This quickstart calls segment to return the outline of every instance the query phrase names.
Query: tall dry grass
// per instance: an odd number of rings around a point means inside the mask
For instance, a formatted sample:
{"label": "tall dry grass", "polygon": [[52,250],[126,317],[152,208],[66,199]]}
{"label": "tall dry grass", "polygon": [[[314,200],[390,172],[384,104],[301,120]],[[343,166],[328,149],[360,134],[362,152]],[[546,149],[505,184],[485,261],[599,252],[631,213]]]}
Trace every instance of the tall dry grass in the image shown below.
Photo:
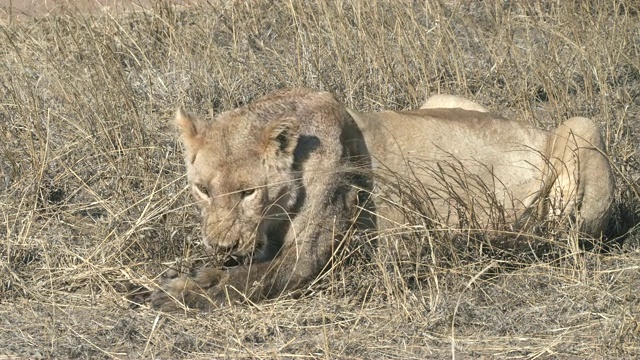
{"label": "tall dry grass", "polygon": [[543,257],[523,258],[486,250],[486,242],[415,224],[401,229],[405,236],[383,234],[376,245],[363,244],[340,266],[321,277],[301,299],[286,298],[260,304],[221,309],[208,314],[195,313],[160,315],[146,308],[131,308],[123,293],[129,281],[148,283],[167,266],[190,266],[201,261],[197,213],[185,189],[181,152],[170,120],[177,104],[207,116],[242,105],[278,88],[302,86],[330,90],[349,107],[365,110],[417,108],[431,93],[451,93],[468,97],[504,114],[548,129],[575,115],[592,117],[601,127],[618,182],[618,205],[614,223],[622,233],[640,214],[636,204],[639,199],[640,55],[639,5],[633,0],[566,2],[538,1],[426,1],[291,1],[214,1],[184,8],[164,0],[126,14],[88,13],[68,8],[57,15],[21,17],[0,25],[0,275],[0,356],[31,358],[414,358],[473,357],[557,358],[634,358],[640,353],[639,245],[634,231],[606,254],[565,247]]}

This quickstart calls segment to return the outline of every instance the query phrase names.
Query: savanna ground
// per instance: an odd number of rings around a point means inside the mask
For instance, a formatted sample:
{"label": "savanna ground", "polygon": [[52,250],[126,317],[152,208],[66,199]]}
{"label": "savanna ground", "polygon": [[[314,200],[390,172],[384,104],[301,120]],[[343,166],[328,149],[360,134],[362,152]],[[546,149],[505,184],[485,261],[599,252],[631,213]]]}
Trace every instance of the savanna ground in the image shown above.
{"label": "savanna ground", "polygon": [[[394,358],[638,358],[640,348],[640,240],[633,226],[638,216],[640,160],[640,5],[634,0],[595,1],[293,1],[214,1],[190,4],[152,1],[106,12],[89,6],[47,2],[55,11],[27,4],[21,11],[9,11],[9,1],[0,2],[0,59],[0,358],[314,358],[337,359]],[[381,237],[376,246],[363,248],[309,287],[304,296],[224,308],[206,314],[195,311],[166,314],[130,303],[126,297],[129,282],[151,285],[154,277],[169,266],[188,267],[203,260],[197,211],[186,189],[181,147],[171,120],[178,104],[206,116],[244,104],[278,88],[301,86],[330,90],[348,106],[363,110],[418,108],[427,96],[442,92],[465,96],[501,113],[550,129],[572,115],[592,117],[601,127],[618,185],[612,234],[627,234],[603,251],[585,250],[550,234],[546,240],[553,245],[544,256],[509,254],[485,250],[488,240],[419,226],[407,227],[408,237]]]}

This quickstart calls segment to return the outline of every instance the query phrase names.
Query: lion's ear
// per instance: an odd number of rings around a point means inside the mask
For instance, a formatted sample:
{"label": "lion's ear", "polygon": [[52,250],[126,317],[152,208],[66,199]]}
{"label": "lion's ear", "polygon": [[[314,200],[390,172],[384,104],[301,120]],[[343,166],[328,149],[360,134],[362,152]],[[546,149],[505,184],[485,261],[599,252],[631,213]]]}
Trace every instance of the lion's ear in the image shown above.
{"label": "lion's ear", "polygon": [[178,108],[176,113],[175,122],[177,126],[181,131],[182,139],[188,151],[192,152],[202,145],[202,138],[201,121],[193,116],[185,112],[182,108]]}
{"label": "lion's ear", "polygon": [[267,126],[264,133],[264,149],[265,154],[274,156],[292,155],[297,145],[299,136],[299,124],[296,118],[290,117],[285,117],[270,122]]}

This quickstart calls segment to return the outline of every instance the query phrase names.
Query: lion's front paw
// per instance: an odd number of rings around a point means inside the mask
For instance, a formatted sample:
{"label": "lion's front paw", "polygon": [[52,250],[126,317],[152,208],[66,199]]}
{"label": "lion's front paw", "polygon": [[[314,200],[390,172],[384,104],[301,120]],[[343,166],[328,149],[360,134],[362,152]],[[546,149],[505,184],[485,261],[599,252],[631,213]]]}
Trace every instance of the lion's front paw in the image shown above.
{"label": "lion's front paw", "polygon": [[167,312],[182,309],[186,307],[206,310],[224,305],[224,298],[221,286],[228,280],[228,275],[226,271],[212,268],[203,268],[194,276],[171,274],[161,277],[160,282],[160,288],[153,293],[150,298],[150,303],[153,309]]}

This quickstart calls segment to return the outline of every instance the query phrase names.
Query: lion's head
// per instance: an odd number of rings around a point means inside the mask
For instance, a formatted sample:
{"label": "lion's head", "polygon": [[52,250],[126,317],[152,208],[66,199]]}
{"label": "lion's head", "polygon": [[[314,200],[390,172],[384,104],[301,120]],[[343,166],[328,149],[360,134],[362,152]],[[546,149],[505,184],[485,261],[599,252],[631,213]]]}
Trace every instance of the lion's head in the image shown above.
{"label": "lion's head", "polygon": [[299,173],[292,167],[299,135],[299,125],[295,117],[290,116],[291,109],[283,107],[277,113],[260,111],[259,104],[257,109],[243,108],[221,114],[209,123],[178,110],[175,120],[182,133],[182,138],[186,148],[185,160],[190,188],[201,210],[203,222],[202,226],[203,242],[208,252],[227,251],[234,255],[245,256],[265,246],[269,232],[280,231],[287,221],[288,215],[295,207],[300,194]]}

